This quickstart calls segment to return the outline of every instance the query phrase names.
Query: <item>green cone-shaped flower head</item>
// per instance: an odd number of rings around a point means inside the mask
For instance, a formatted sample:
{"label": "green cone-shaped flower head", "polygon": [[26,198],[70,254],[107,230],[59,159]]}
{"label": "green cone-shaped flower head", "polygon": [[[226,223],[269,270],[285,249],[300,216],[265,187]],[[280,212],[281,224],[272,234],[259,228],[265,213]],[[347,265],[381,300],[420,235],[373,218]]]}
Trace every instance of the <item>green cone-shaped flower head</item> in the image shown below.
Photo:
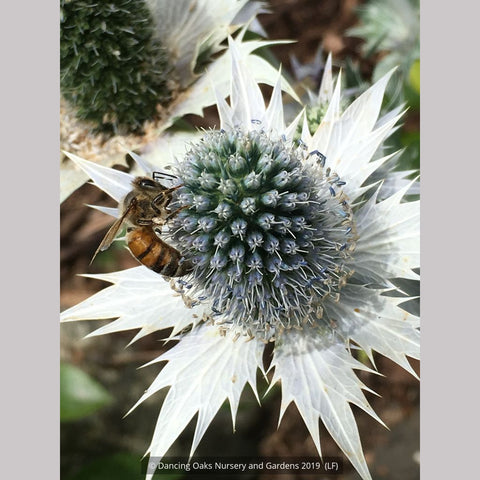
{"label": "green cone-shaped flower head", "polygon": [[115,0],[93,3],[81,0],[61,0],[60,56],[61,78],[61,91],[64,96],[75,108],[79,117],[93,122],[103,128],[110,127],[134,130],[141,126],[144,121],[155,117],[157,105],[169,99],[170,95],[166,80],[169,69],[167,57],[164,49],[154,34],[154,23],[149,9],[144,0]]}

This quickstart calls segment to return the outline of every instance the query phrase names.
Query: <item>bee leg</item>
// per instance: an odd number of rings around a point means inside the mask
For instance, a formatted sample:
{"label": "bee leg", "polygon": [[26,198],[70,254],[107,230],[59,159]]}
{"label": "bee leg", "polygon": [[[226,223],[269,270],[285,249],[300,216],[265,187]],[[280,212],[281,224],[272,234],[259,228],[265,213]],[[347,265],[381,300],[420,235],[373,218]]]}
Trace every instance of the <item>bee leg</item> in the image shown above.
{"label": "bee leg", "polygon": [[182,187],[184,185],[182,184],[166,189],[164,193],[168,194],[171,193],[176,190]]}
{"label": "bee leg", "polygon": [[178,189],[184,185],[179,185],[177,186],[166,189],[160,193],[155,197],[153,199],[151,202],[151,206],[156,210],[157,210],[156,206],[165,198],[167,202],[162,206],[165,207],[170,203],[171,199],[170,194],[174,191]]}
{"label": "bee leg", "polygon": [[165,219],[165,221],[167,221],[175,216],[181,211],[186,208],[188,208],[188,206],[183,206],[170,213]]}
{"label": "bee leg", "polygon": [[152,217],[151,221],[151,225],[155,228],[155,227],[159,227],[163,226],[166,222],[166,221],[164,218],[160,217]]}
{"label": "bee leg", "polygon": [[[151,200],[150,205],[152,209],[155,213],[160,215],[161,213],[160,207],[161,208],[165,208],[168,203],[169,203],[170,199],[166,198],[164,192],[162,192],[159,194]],[[162,200],[164,203],[166,199],[166,204],[162,204]]]}
{"label": "bee leg", "polygon": [[137,225],[140,226],[151,226],[153,223],[152,219],[142,218],[138,218],[136,222]]}
{"label": "bee leg", "polygon": [[162,212],[162,209],[166,209],[172,200],[171,193],[184,185],[179,185],[174,187],[164,190],[155,197],[153,199],[151,202],[151,208],[160,216]]}

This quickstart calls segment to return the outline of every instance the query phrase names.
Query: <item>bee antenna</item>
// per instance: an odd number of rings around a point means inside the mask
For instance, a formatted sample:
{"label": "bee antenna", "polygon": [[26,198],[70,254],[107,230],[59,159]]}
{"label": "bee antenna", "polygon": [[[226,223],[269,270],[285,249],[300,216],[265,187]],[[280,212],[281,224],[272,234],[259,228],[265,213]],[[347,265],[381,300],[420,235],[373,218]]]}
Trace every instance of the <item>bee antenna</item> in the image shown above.
{"label": "bee antenna", "polygon": [[158,181],[158,179],[166,178],[170,178],[173,179],[177,178],[176,176],[165,172],[155,171],[154,172],[153,170],[152,175],[153,180]]}

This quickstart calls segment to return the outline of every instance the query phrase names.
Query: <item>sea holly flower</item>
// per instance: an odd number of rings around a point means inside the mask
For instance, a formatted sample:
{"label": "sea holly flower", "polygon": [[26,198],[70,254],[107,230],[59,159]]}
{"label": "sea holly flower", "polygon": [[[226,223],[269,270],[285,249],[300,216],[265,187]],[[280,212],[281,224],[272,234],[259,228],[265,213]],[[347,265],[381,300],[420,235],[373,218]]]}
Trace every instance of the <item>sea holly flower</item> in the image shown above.
{"label": "sea holly flower", "polygon": [[[340,113],[341,77],[336,80],[324,118],[312,135],[303,112],[288,126],[284,122],[280,77],[273,90],[268,108],[236,42],[230,40],[232,79],[229,105],[220,94],[217,99],[221,128],[204,132],[202,139],[189,145],[184,155],[172,161],[172,170],[178,177],[178,188],[171,208],[182,209],[172,221],[164,238],[179,249],[193,264],[193,272],[178,279],[166,279],[143,266],[105,275],[90,275],[114,284],[62,313],[62,321],[117,318],[91,335],[134,329],[140,329],[132,341],[159,330],[173,328],[169,339],[178,343],[151,363],[168,362],[134,408],[156,392],[169,386],[148,450],[149,455],[159,461],[197,412],[198,416],[190,456],[194,453],[205,432],[221,405],[228,399],[234,424],[242,391],[248,382],[258,398],[256,372],[273,372],[269,385],[281,384],[282,395],[280,419],[291,402],[296,405],[321,456],[319,418],[364,480],[370,478],[351,404],[357,405],[381,423],[362,392],[369,389],[356,377],[354,370],[375,371],[353,357],[354,348],[363,350],[373,363],[373,351],[388,357],[416,376],[406,357],[419,358],[419,319],[398,306],[406,298],[383,295],[394,289],[393,279],[418,279],[414,270],[419,266],[419,201],[405,202],[409,184],[381,200],[378,195],[383,181],[368,181],[390,157],[372,159],[401,117],[401,111],[378,118],[390,72]],[[132,175],[100,166],[69,154],[96,184],[120,203],[131,188]],[[264,365],[262,356],[266,343],[274,344],[271,365]],[[133,155],[147,176],[158,168]],[[294,141],[295,129],[304,118],[301,139]],[[99,207],[106,212],[118,217],[118,210]]]}
{"label": "sea holly flower", "polygon": [[[304,65],[300,64],[297,59],[293,64],[293,70],[296,78],[301,78],[303,70],[310,66],[313,79],[320,75],[320,87],[316,93],[309,88],[306,91],[308,99],[305,102],[305,106],[306,124],[311,134],[317,130],[322,120],[325,115],[331,100],[333,93],[334,82],[332,70],[332,56],[330,53],[324,63],[322,60],[321,50],[319,47],[317,54],[313,63]],[[296,138],[300,138],[302,125],[298,125]]]}
{"label": "sea holly flower", "polygon": [[[189,114],[202,115],[203,109],[215,103],[216,98],[212,88],[214,81],[219,95],[227,96],[229,89],[229,60],[225,46],[228,35],[235,35],[257,80],[273,85],[277,77],[276,69],[254,51],[278,43],[290,43],[282,40],[272,41],[261,39],[243,40],[247,30],[260,30],[255,22],[256,15],[265,11],[262,2],[243,0],[119,0],[91,5],[87,2],[61,0],[61,91],[60,140],[61,148],[103,165],[126,164],[124,148],[144,153],[159,135],[180,119]],[[84,173],[67,161],[61,161],[61,201],[86,182]],[[190,129],[193,137],[197,133]]]}

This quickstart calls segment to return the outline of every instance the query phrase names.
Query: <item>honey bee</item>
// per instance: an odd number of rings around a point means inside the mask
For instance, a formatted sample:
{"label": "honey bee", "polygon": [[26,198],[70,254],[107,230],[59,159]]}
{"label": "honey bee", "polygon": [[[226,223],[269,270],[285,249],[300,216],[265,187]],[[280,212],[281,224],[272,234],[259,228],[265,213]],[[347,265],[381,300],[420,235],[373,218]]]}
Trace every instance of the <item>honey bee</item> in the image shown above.
{"label": "honey bee", "polygon": [[156,178],[171,175],[154,172],[153,179],[148,177],[137,177],[132,181],[133,189],[128,193],[123,201],[122,213],[109,229],[93,256],[92,261],[99,252],[108,249],[123,225],[127,224],[127,231],[126,240],[128,247],[135,258],[141,263],[157,273],[170,277],[178,277],[189,273],[193,268],[192,263],[184,258],[179,251],[161,239],[156,232],[169,220],[185,207],[181,207],[173,212],[167,209],[172,199],[172,193],[181,186],[168,188],[161,184]]}

